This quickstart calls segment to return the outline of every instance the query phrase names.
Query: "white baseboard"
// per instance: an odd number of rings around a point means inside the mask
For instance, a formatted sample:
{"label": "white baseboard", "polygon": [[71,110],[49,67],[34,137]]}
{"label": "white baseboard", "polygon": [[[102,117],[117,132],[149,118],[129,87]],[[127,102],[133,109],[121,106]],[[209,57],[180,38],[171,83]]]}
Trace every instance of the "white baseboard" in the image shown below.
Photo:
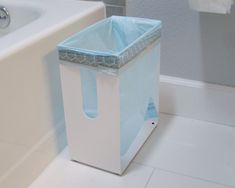
{"label": "white baseboard", "polygon": [[200,120],[213,122],[227,125],[231,126],[235,126],[235,87],[231,87],[213,84],[206,83],[198,81],[183,79],[175,77],[171,77],[162,75],[160,79],[160,111],[164,113],[178,115]]}

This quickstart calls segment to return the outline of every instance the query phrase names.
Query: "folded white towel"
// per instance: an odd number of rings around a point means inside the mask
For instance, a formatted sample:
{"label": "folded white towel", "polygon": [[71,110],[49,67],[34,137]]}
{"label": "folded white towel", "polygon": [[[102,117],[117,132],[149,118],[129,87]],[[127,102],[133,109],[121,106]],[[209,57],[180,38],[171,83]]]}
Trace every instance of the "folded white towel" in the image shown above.
{"label": "folded white towel", "polygon": [[225,14],[230,13],[231,7],[233,4],[235,0],[189,0],[189,4],[192,9],[202,12],[209,12],[214,13]]}

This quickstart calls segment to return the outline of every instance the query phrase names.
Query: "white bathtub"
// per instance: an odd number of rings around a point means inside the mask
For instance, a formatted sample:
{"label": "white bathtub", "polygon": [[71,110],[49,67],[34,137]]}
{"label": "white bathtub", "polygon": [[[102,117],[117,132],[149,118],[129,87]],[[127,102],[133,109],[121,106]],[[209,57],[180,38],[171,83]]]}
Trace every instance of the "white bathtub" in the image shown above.
{"label": "white bathtub", "polygon": [[22,2],[16,1],[14,3],[11,1],[0,1],[0,5],[4,5],[8,10],[10,14],[11,20],[11,24],[5,29],[0,29],[0,37],[4,37],[3,36],[8,34],[11,33],[17,29],[26,25],[30,23],[39,18],[43,13],[43,9],[39,7],[35,6],[35,4],[33,3],[28,2],[27,4],[22,4]]}
{"label": "white bathtub", "polygon": [[27,0],[0,0],[0,5],[6,6],[11,15],[12,23],[6,30],[0,30],[0,135],[0,187],[9,188],[25,188],[35,178],[66,144],[64,126],[64,118],[58,65],[56,47],[57,43],[64,39],[68,36],[101,19],[105,16],[103,4],[98,2],[87,2],[67,0],[58,2],[54,1],[39,1],[35,2]]}

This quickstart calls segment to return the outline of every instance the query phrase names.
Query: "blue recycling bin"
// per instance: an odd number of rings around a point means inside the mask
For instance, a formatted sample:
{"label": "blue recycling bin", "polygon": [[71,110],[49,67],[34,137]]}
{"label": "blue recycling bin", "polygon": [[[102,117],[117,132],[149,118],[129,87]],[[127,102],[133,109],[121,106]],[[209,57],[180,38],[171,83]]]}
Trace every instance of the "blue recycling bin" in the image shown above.
{"label": "blue recycling bin", "polygon": [[62,42],[58,46],[65,115],[66,126],[71,157],[74,160],[118,174],[122,174],[130,162],[156,126],[158,121],[159,87],[160,51],[161,21],[141,18],[112,16],[97,23],[79,32]]}

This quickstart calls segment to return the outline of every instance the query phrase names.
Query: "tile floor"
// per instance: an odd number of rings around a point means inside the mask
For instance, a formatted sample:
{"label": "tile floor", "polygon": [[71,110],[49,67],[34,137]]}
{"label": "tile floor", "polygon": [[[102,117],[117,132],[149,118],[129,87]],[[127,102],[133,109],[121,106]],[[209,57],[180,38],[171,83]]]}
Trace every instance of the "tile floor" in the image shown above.
{"label": "tile floor", "polygon": [[63,151],[33,183],[29,188],[159,188],[235,188],[235,127],[230,127],[223,125],[175,116],[163,114],[161,114],[159,126],[151,136],[122,177],[105,172],[70,161],[67,148]]}

